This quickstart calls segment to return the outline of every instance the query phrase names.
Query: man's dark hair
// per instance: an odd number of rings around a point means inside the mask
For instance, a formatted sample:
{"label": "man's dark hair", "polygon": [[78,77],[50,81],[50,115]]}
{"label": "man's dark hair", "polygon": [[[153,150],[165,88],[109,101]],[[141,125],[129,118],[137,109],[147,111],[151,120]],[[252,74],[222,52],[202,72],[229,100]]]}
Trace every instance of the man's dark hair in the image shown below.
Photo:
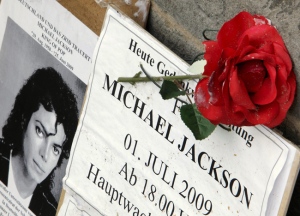
{"label": "man's dark hair", "polygon": [[[43,105],[46,110],[50,112],[54,111],[57,116],[57,124],[62,124],[66,135],[66,140],[64,141],[61,155],[58,161],[57,167],[60,167],[64,158],[68,159],[74,134],[75,134],[78,121],[78,111],[76,98],[72,91],[64,81],[59,73],[54,68],[49,67],[39,69],[34,72],[25,83],[16,97],[14,105],[4,127],[2,129],[2,133],[5,143],[11,144],[13,150],[12,154],[15,155],[22,153],[23,149],[23,135],[27,127],[32,114],[38,110],[40,105]],[[50,180],[50,184],[52,184],[53,173],[52,171]]]}

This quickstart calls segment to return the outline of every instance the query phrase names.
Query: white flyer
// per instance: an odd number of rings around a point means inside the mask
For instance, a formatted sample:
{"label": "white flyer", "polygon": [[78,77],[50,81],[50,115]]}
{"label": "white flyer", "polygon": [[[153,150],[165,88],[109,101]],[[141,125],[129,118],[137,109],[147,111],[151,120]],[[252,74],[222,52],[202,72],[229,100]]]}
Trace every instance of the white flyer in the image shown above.
{"label": "white flyer", "polygon": [[[263,126],[247,127],[226,126],[230,131],[218,126],[211,136],[201,141],[195,140],[191,132],[180,119],[179,109],[181,102],[175,99],[163,100],[159,94],[159,90],[152,82],[131,84],[117,82],[118,77],[132,77],[143,68],[152,76],[168,76],[186,74],[188,65],[149,34],[113,8],[109,7],[99,40],[93,56],[94,66],[89,82],[86,98],[73,144],[64,184],[67,193],[59,215],[128,215],[143,216],[166,215],[170,216],[205,215],[265,215],[268,207],[268,200],[283,194],[284,186],[274,193],[273,186],[287,160],[289,152],[288,143]],[[184,85],[186,90],[192,92],[197,81],[187,81]],[[275,201],[279,207],[281,198]],[[288,176],[282,176],[283,182]],[[272,211],[277,213],[278,208]]]}
{"label": "white flyer", "polygon": [[74,133],[77,123],[92,65],[92,54],[98,38],[95,34],[56,1],[2,0],[0,7],[0,101],[1,106],[0,121],[0,205],[0,215],[55,215],[62,188],[62,179],[64,175]]}

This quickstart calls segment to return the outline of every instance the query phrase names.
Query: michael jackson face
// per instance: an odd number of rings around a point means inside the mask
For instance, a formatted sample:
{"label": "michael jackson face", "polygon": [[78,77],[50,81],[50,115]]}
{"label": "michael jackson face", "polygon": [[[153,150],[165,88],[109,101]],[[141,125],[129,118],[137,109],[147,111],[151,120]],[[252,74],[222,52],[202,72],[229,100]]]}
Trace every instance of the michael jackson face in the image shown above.
{"label": "michael jackson face", "polygon": [[23,152],[22,156],[23,166],[24,173],[28,178],[37,183],[41,183],[51,172],[57,165],[59,159],[62,152],[62,146],[66,138],[66,136],[63,125],[57,122],[56,112],[52,111],[50,112],[45,109],[43,105],[40,105],[38,110],[32,114],[28,124],[27,128],[24,133],[23,146]]}

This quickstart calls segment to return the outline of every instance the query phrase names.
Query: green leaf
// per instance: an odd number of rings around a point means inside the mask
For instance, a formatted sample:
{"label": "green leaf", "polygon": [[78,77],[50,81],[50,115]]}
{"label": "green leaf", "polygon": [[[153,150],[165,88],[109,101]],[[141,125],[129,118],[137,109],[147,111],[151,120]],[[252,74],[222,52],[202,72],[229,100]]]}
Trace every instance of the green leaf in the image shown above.
{"label": "green leaf", "polygon": [[197,140],[201,140],[206,138],[213,132],[216,127],[216,125],[212,124],[208,119],[204,118],[198,110],[195,104],[189,104],[187,105],[183,105],[180,110],[181,116],[181,118],[186,125],[192,132],[194,136]]}
{"label": "green leaf", "polygon": [[180,96],[181,95],[185,95],[185,91],[183,91],[179,90],[175,83],[171,81],[165,80],[164,80],[161,88],[160,92],[159,92],[164,100],[169,99]]}

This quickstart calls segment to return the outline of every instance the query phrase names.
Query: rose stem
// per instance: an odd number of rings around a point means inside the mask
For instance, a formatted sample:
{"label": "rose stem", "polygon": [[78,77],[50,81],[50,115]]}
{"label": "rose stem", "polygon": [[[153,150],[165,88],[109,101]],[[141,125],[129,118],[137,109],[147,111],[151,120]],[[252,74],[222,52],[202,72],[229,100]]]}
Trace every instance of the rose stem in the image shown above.
{"label": "rose stem", "polygon": [[178,80],[179,81],[183,80],[200,79],[204,77],[200,74],[192,75],[188,75],[170,76],[162,76],[152,77],[146,72],[145,71],[142,65],[140,65],[143,72],[145,73],[146,77],[119,77],[117,81],[120,82],[147,82],[151,81],[155,83],[155,85],[159,85],[155,82],[158,81],[166,80],[170,81],[174,81]]}

